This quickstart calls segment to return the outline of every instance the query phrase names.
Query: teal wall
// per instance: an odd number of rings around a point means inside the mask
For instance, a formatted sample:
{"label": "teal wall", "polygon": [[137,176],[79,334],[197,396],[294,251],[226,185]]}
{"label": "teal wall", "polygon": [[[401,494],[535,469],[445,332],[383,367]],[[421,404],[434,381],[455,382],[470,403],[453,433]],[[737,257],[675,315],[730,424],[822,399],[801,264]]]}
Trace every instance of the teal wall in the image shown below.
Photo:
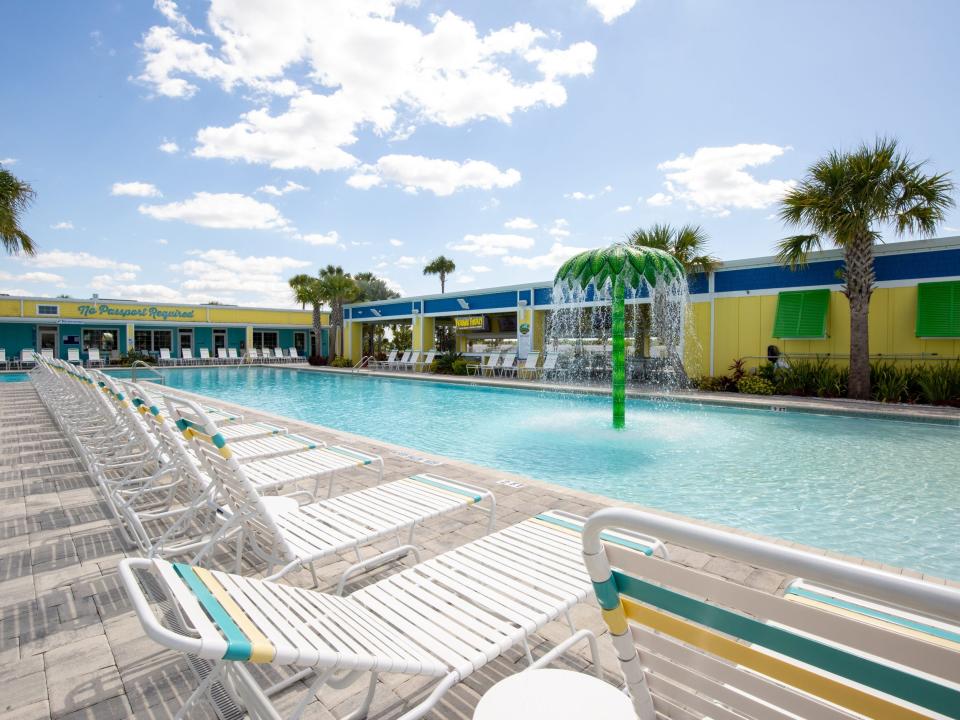
{"label": "teal wall", "polygon": [[0,347],[5,348],[8,361],[18,359],[22,349],[29,348],[36,349],[35,344],[36,340],[35,325],[27,323],[2,323],[0,327]]}
{"label": "teal wall", "polygon": [[246,338],[246,329],[241,327],[231,327],[227,329],[227,344],[228,348],[233,348],[238,350],[245,344]]}

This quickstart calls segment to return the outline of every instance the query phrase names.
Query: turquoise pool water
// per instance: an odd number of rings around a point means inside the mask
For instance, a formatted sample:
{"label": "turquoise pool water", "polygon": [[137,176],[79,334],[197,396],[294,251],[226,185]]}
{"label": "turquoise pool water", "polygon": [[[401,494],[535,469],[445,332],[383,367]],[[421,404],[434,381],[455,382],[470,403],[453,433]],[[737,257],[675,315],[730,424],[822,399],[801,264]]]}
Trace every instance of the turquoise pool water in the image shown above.
{"label": "turquoise pool water", "polygon": [[609,399],[421,382],[260,368],[164,371],[171,386],[418,449],[518,473],[557,484],[862,557],[960,579],[960,427],[895,421],[634,401],[628,403],[626,431],[611,430]]}
{"label": "turquoise pool water", "polygon": [[25,373],[0,373],[0,383],[9,382],[20,382],[28,380],[28,375]]}

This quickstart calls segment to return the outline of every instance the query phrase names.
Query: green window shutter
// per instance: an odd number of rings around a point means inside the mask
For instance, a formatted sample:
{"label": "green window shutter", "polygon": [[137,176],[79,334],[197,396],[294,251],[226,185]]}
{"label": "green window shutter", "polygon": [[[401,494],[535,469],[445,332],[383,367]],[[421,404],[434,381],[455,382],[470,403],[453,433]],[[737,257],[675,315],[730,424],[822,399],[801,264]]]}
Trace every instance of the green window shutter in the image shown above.
{"label": "green window shutter", "polygon": [[785,291],[779,293],[773,333],[774,338],[826,338],[826,322],[830,296],[830,289],[800,291]]}
{"label": "green window shutter", "polygon": [[949,281],[945,282],[918,283],[916,330],[916,337],[960,337],[960,281]]}

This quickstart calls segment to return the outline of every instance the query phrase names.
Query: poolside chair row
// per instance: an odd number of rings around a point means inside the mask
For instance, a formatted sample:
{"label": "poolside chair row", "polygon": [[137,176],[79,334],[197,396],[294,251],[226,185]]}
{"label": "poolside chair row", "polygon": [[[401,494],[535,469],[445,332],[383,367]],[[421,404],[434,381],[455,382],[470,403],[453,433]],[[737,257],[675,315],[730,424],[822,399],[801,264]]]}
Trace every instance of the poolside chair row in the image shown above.
{"label": "poolside chair row", "polygon": [[397,350],[391,350],[386,359],[382,361],[372,360],[367,364],[370,369],[377,369],[397,371],[426,371],[430,369],[438,353],[437,349],[432,349],[423,353],[409,349],[400,354]]}
{"label": "poolside chair row", "polygon": [[518,364],[516,351],[510,350],[497,351],[481,356],[480,362],[467,365],[468,374],[481,376],[498,377],[511,377],[519,379],[545,379],[558,376],[564,372],[562,368],[558,367],[559,353],[548,353],[544,354],[542,365],[540,361],[541,353],[537,351],[529,352],[523,362]]}
{"label": "poolside chair row", "polygon": [[236,348],[217,348],[215,357],[210,355],[209,348],[199,348],[196,358],[191,348],[181,348],[181,358],[174,358],[168,348],[161,348],[159,352],[159,364],[164,365],[194,366],[199,365],[222,365],[263,362],[278,363],[305,362],[305,358],[299,355],[296,347],[290,347],[286,352],[280,348],[264,348],[262,352],[255,348],[249,348],[241,358]]}

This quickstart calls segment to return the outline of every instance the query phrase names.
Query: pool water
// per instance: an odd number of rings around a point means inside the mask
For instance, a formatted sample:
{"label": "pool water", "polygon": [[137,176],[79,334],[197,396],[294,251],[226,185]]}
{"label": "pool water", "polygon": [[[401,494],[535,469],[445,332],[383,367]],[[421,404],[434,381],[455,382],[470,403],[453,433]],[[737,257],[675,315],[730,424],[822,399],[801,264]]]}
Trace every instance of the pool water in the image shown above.
{"label": "pool water", "polygon": [[611,430],[608,398],[263,368],[239,369],[164,370],[169,385],[345,431],[520,474],[577,489],[937,575],[960,578],[960,426],[629,400],[625,431]]}
{"label": "pool water", "polygon": [[28,375],[25,373],[13,373],[5,372],[0,374],[0,383],[11,382],[22,382],[28,380]]}

